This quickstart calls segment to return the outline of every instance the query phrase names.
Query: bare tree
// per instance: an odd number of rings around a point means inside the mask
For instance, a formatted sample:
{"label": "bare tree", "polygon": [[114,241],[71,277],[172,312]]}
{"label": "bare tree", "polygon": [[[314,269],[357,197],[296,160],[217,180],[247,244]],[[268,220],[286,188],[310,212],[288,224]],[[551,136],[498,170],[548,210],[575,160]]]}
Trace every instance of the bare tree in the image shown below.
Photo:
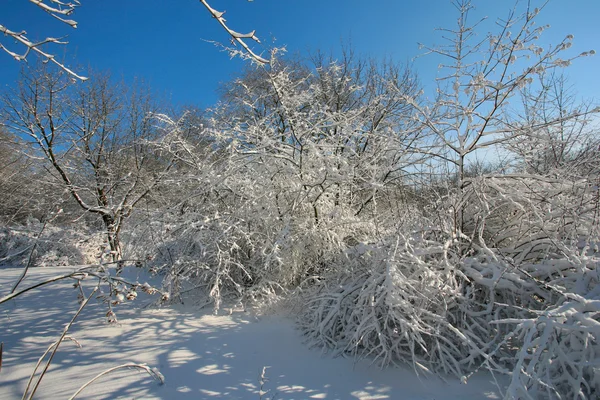
{"label": "bare tree", "polygon": [[[456,28],[441,30],[447,43],[438,47],[425,47],[428,53],[442,57],[435,98],[429,104],[419,105],[414,99],[406,98],[413,104],[423,128],[433,133],[437,138],[439,147],[435,154],[442,161],[448,163],[457,174],[459,190],[463,190],[466,184],[465,175],[466,159],[479,150],[487,149],[516,137],[527,135],[584,115],[586,110],[575,110],[571,115],[562,115],[544,120],[524,120],[512,117],[516,108],[508,103],[525,88],[537,85],[539,76],[557,68],[567,67],[574,59],[595,54],[593,50],[563,58],[559,57],[572,46],[573,36],[568,34],[559,44],[546,49],[537,44],[539,37],[548,26],[535,24],[536,18],[545,4],[535,9],[529,1],[523,11],[517,3],[506,18],[497,20],[497,31],[481,37],[477,36],[477,28],[485,19],[471,23],[468,16],[474,8],[470,0],[455,0],[454,4],[459,13]],[[463,219],[461,206],[456,208],[456,231],[462,230]]]}
{"label": "bare tree", "polygon": [[25,71],[17,89],[3,95],[4,127],[21,140],[28,150],[28,155],[44,160],[54,180],[76,203],[85,212],[100,217],[104,225],[109,246],[115,259],[121,256],[120,234],[126,219],[130,216],[132,211],[156,186],[171,167],[171,162],[160,158],[148,143],[159,134],[152,121],[152,115],[156,108],[147,90],[133,89],[129,90],[114,86],[107,76],[94,76],[90,82],[84,85],[74,83],[68,79],[68,74],[61,70],[55,71],[42,67],[35,70]]}
{"label": "bare tree", "polygon": [[578,101],[574,88],[569,86],[568,79],[557,71],[541,74],[539,88],[527,88],[522,91],[523,110],[519,118],[543,127],[530,134],[512,138],[506,142],[505,146],[511,154],[515,155],[517,164],[515,168],[525,173],[559,178],[573,177],[577,180],[583,176],[598,177],[598,151],[600,143],[597,134],[598,127],[593,118],[594,105]]}

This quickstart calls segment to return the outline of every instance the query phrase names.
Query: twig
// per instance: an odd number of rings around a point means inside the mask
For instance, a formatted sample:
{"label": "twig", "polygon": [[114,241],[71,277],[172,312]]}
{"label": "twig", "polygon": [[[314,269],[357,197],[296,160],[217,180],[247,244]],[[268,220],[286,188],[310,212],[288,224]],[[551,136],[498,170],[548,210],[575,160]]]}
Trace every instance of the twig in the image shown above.
{"label": "twig", "polygon": [[164,378],[162,374],[155,368],[150,368],[146,365],[142,364],[135,364],[131,363],[129,364],[125,364],[110,368],[100,373],[80,387],[69,399],[70,400],[75,399],[84,389],[103,376],[120,369],[129,368],[134,368],[143,370],[147,372],[150,376],[159,381],[161,385],[164,384]]}
{"label": "twig", "polygon": [[99,282],[87,298],[83,301],[78,310],[69,323],[65,327],[61,336],[57,342],[41,374],[32,390],[32,391],[29,397],[27,397],[27,391],[31,382],[31,379],[25,392],[23,396],[23,400],[27,399],[32,400],[34,395],[38,388],[53,359],[53,358],[57,351],[61,342],[63,341],[68,331],[72,325],[83,309],[99,288]]}
{"label": "twig", "polygon": [[[56,60],[54,55],[47,53],[40,48],[46,44],[51,43],[61,45],[68,44],[59,38],[48,37],[40,42],[33,42],[28,39],[25,31],[13,31],[0,24],[0,32],[6,36],[11,37],[18,42],[27,48],[23,54],[19,54],[8,49],[7,47],[0,43],[0,50],[3,50],[17,61],[25,61],[32,51],[45,58],[45,62],[49,61],[55,64],[70,75],[82,81],[88,78],[78,75],[63,64]],[[77,28],[77,22],[73,20],[62,18],[72,14],[76,7],[80,6],[79,0],[67,3],[54,0],[50,1],[56,5],[49,5],[44,3],[44,0],[29,0],[34,4],[46,12],[53,17],[73,28]]]}
{"label": "twig", "polygon": [[55,277],[39,283],[27,288],[0,298],[0,305],[20,295],[29,291],[48,284],[64,279],[74,277],[83,273],[79,271],[75,271],[75,272],[68,274]]}
{"label": "twig", "polygon": [[206,0],[199,0],[226,31],[232,38],[235,41],[240,44],[249,55],[253,59],[262,65],[271,63],[270,61],[254,53],[246,43],[243,39],[251,39],[259,43],[261,42],[256,35],[254,31],[244,34],[231,30],[227,25],[224,16],[225,12],[218,11],[214,9],[208,4]]}
{"label": "twig", "polygon": [[[50,345],[38,360],[38,361],[31,374],[26,387],[23,397],[24,398],[29,390],[31,384],[37,371],[43,360],[51,350],[55,348],[59,344],[59,340],[57,340]],[[81,347],[80,343],[77,340],[70,336],[65,336],[64,339],[68,339],[72,341],[76,344],[77,347]]]}

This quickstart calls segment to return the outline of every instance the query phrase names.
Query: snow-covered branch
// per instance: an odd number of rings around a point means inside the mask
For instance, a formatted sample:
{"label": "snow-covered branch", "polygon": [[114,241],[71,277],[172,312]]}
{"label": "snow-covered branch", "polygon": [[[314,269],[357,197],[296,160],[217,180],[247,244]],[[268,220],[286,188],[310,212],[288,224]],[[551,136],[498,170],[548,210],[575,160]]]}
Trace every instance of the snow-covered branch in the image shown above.
{"label": "snow-covered branch", "polygon": [[[0,48],[16,60],[19,61],[26,61],[30,53],[34,52],[45,60],[53,63],[75,78],[81,80],[86,80],[87,78],[76,73],[57,60],[53,54],[44,49],[50,44],[64,45],[68,43],[59,38],[48,37],[38,42],[31,41],[27,36],[27,31],[15,31],[11,30],[4,25],[0,25],[0,33],[15,40],[25,48],[23,52],[13,51],[7,47],[2,43],[0,43]],[[77,22],[63,17],[71,15],[80,4],[80,2],[76,0],[74,2],[64,3],[58,0],[49,0],[51,3],[45,3],[44,0],[29,0],[50,15],[73,28],[77,28]]]}
{"label": "snow-covered branch", "polygon": [[225,12],[218,11],[210,6],[206,0],[199,0],[206,8],[212,16],[214,18],[215,18],[228,34],[231,36],[232,40],[241,45],[244,50],[248,53],[251,58],[260,64],[268,64],[270,61],[262,57],[254,52],[248,45],[244,39],[250,39],[260,44],[260,41],[256,35],[254,30],[248,33],[240,33],[233,30],[226,24],[226,20],[223,16]]}

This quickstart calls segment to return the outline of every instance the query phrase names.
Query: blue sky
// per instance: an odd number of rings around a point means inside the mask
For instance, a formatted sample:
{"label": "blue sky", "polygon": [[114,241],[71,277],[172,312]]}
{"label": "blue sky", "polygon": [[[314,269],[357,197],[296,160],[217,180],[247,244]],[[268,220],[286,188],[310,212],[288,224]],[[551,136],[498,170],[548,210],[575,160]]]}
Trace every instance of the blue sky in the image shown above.
{"label": "blue sky", "polygon": [[[70,29],[52,18],[26,0],[2,0],[0,23],[13,30],[26,30],[31,38],[68,35],[69,46],[52,49],[65,58],[67,65],[84,70],[87,65],[100,70],[110,70],[114,76],[129,81],[136,77],[149,83],[152,88],[177,104],[211,105],[216,101],[219,82],[227,81],[241,69],[243,62],[233,59],[205,40],[228,42],[226,34],[197,0],[83,0],[73,17],[80,23],[77,30]],[[378,58],[389,57],[398,62],[409,61],[422,52],[418,47],[418,42],[430,45],[442,42],[435,27],[454,27],[457,15],[449,0],[319,0],[209,0],[214,8],[227,11],[226,17],[230,26],[240,32],[256,29],[258,35],[266,45],[286,46],[290,53],[306,54],[317,49],[339,52],[341,42],[351,42],[358,54]],[[540,43],[546,46],[560,42],[568,33],[575,36],[570,55],[593,49],[600,52],[600,0],[553,0],[540,15],[539,24],[550,24],[552,28],[545,32]],[[600,81],[596,71],[600,71],[600,55],[578,60],[566,70],[576,90],[584,97],[600,99]],[[505,17],[514,4],[512,0],[475,0],[476,12],[473,16]],[[17,78],[20,65],[4,53],[0,53],[0,85],[12,85]],[[440,60],[433,57],[420,57],[413,63],[423,83],[432,82]],[[13,44],[3,39],[5,45]]]}

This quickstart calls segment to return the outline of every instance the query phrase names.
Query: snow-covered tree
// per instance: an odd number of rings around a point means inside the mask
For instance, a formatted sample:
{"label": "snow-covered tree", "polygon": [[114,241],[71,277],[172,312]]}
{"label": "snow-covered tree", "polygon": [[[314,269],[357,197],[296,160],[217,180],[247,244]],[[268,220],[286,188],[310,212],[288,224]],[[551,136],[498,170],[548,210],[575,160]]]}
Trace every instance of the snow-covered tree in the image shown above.
{"label": "snow-covered tree", "polygon": [[[281,293],[282,288],[292,288],[307,278],[341,266],[335,261],[346,248],[359,242],[372,240],[378,229],[387,229],[391,221],[402,220],[408,211],[406,196],[411,193],[411,167],[423,157],[412,150],[421,142],[419,130],[408,129],[411,119],[401,93],[416,93],[416,83],[411,71],[396,66],[360,60],[348,53],[342,61],[317,58],[313,69],[273,59],[271,69],[251,69],[227,89],[222,103],[213,109],[206,135],[212,138],[208,157],[203,145],[198,156],[193,142],[185,141],[182,135],[164,141],[165,145],[191,168],[185,173],[193,175],[194,168],[199,182],[185,200],[185,210],[176,218],[169,217],[170,221],[181,220],[180,228],[169,227],[170,232],[186,232],[179,244],[191,241],[196,244],[178,249],[189,256],[188,276],[212,276],[213,287],[227,287],[244,292],[243,287],[256,288],[272,285],[272,291]],[[215,275],[228,277],[221,282]]]}
{"label": "snow-covered tree", "polygon": [[[555,47],[543,48],[536,43],[546,26],[535,25],[540,9],[518,3],[505,19],[497,21],[497,32],[477,37],[479,23],[471,24],[468,17],[473,7],[471,1],[461,0],[455,2],[459,15],[457,28],[443,30],[448,46],[427,48],[429,52],[443,58],[436,93],[432,99],[403,95],[404,101],[412,106],[411,121],[420,127],[426,144],[414,150],[434,158],[427,161],[430,169],[414,169],[431,195],[407,230],[379,235],[377,243],[365,243],[349,252],[346,268],[326,276],[305,293],[301,324],[312,343],[332,348],[335,352],[374,357],[384,365],[401,361],[411,364],[416,371],[452,373],[464,380],[481,368],[512,375],[506,398],[596,398],[599,392],[599,375],[593,361],[599,351],[598,306],[598,222],[597,147],[586,122],[597,109],[567,105],[565,96],[554,96],[547,90],[549,73],[593,52],[569,54],[573,37],[569,35]],[[509,165],[487,174],[469,174],[469,159],[476,161],[477,153],[486,150],[486,157],[500,157],[501,145],[513,146],[522,163]],[[573,143],[564,151],[567,135],[581,143]],[[548,158],[550,151],[559,157]]]}
{"label": "snow-covered tree", "polygon": [[[423,128],[430,131],[437,137],[438,149],[435,154],[441,161],[449,164],[449,168],[458,175],[458,185],[461,190],[466,186],[465,173],[468,160],[478,152],[485,151],[512,138],[535,135],[539,131],[563,124],[567,121],[586,116],[586,110],[574,110],[568,115],[555,115],[551,118],[541,119],[514,117],[516,112],[515,101],[524,90],[530,90],[540,85],[540,78],[559,68],[564,68],[576,59],[595,53],[592,51],[569,53],[574,37],[568,34],[560,43],[546,49],[537,43],[547,26],[535,24],[542,7],[536,8],[529,2],[522,8],[517,4],[505,19],[497,20],[497,30],[482,37],[477,35],[477,28],[484,20],[473,23],[468,19],[474,8],[470,0],[458,0],[453,2],[459,13],[457,27],[443,30],[446,44],[435,47],[424,46],[429,54],[441,57],[436,94],[428,104],[414,106]],[[456,208],[456,231],[462,230],[463,217],[461,207]]]}
{"label": "snow-covered tree", "polygon": [[157,109],[149,91],[143,88],[122,89],[110,83],[109,76],[94,75],[92,80],[84,85],[71,81],[67,73],[62,70],[41,66],[37,69],[24,71],[18,86],[4,93],[2,97],[2,126],[18,139],[23,153],[44,163],[58,189],[56,195],[66,192],[82,211],[101,218],[107,235],[107,240],[114,257],[118,259],[121,255],[120,233],[125,221],[137,205],[154,190],[171,166],[171,159],[162,159],[147,143],[160,135],[151,116]]}

